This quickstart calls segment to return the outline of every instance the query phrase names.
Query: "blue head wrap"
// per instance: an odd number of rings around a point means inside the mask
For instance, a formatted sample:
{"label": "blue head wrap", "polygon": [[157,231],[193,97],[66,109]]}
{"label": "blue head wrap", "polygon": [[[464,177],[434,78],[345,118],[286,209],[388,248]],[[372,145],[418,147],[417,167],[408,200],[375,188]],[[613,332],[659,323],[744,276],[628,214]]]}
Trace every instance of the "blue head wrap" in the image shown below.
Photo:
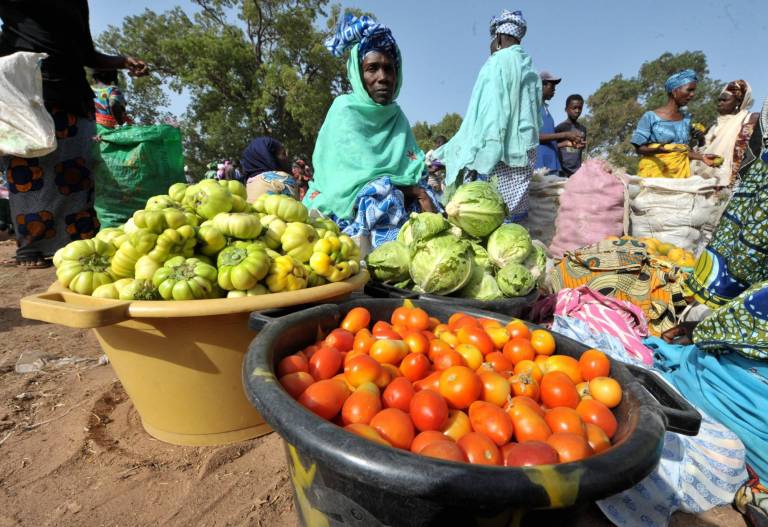
{"label": "blue head wrap", "polygon": [[275,156],[282,146],[280,142],[270,137],[258,137],[251,141],[242,153],[241,166],[246,177],[260,174],[264,172],[281,170],[280,166]]}
{"label": "blue head wrap", "polygon": [[492,39],[498,34],[506,34],[521,40],[525,35],[527,31],[527,23],[523,16],[522,12],[518,10],[513,12],[505,9],[500,15],[492,17],[490,24],[490,32]]}
{"label": "blue head wrap", "polygon": [[692,69],[685,69],[674,74],[667,79],[665,83],[665,89],[667,93],[671,93],[676,89],[693,82],[698,82],[698,78],[696,72]]}
{"label": "blue head wrap", "polygon": [[367,54],[375,51],[385,53],[398,62],[398,47],[390,29],[367,16],[359,18],[347,13],[340,22],[334,35],[328,38],[325,43],[326,48],[335,56],[340,57],[351,47],[359,42],[359,55],[361,62]]}

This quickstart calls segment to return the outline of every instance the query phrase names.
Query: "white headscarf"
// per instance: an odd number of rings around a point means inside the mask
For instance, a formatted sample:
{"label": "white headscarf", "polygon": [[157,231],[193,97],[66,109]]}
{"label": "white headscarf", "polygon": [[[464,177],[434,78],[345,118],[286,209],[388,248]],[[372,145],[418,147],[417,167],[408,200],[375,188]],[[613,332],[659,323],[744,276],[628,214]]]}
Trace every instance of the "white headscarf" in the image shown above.
{"label": "white headscarf", "polygon": [[[717,186],[729,186],[732,182],[733,172],[739,168],[733,166],[734,147],[744,125],[748,121],[750,114],[749,110],[753,103],[751,86],[747,82],[743,81],[746,88],[738,113],[719,116],[716,124],[707,132],[703,149],[704,153],[718,155],[725,159],[721,167],[710,167],[700,161],[691,162],[693,175],[705,178],[714,178],[718,180]],[[728,91],[729,82],[721,93]]]}

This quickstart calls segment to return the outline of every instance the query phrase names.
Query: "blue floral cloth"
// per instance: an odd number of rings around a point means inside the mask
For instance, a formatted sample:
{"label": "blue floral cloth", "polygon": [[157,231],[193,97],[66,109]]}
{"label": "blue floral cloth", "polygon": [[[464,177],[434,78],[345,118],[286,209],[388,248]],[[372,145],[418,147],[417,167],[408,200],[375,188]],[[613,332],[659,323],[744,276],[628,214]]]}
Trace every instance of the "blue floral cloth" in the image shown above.
{"label": "blue floral cloth", "polygon": [[510,35],[520,40],[524,37],[527,31],[527,23],[521,11],[511,11],[504,9],[500,15],[492,17],[490,24],[490,34],[493,39],[498,34]]}
{"label": "blue floral cloth", "polygon": [[693,82],[698,82],[698,77],[695,71],[691,69],[685,69],[674,74],[667,79],[665,83],[665,89],[667,93],[670,93],[676,89]]}
{"label": "blue floral cloth", "polygon": [[326,48],[335,56],[340,57],[350,48],[359,42],[359,55],[361,62],[368,53],[375,51],[383,52],[397,60],[399,56],[397,45],[390,29],[367,16],[358,18],[350,14],[346,14],[339,23],[335,34],[328,38],[325,43]]}

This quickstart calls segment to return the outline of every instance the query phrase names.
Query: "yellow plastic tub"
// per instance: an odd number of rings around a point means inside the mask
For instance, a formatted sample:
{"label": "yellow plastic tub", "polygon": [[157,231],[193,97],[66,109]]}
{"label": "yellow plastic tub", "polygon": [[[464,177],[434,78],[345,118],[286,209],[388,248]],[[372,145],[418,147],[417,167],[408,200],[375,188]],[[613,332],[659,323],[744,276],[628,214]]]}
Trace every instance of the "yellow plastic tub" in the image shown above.
{"label": "yellow plastic tub", "polygon": [[247,400],[241,382],[242,361],[254,334],[247,326],[250,311],[321,302],[335,302],[364,287],[369,275],[363,271],[346,281],[297,291],[242,298],[186,301],[121,301],[95,298],[70,292],[56,283],[46,292],[21,299],[21,310],[23,317],[78,328],[92,328],[117,375],[134,404],[146,431],[155,438],[177,445],[219,445],[257,437],[271,431],[260,415]]}

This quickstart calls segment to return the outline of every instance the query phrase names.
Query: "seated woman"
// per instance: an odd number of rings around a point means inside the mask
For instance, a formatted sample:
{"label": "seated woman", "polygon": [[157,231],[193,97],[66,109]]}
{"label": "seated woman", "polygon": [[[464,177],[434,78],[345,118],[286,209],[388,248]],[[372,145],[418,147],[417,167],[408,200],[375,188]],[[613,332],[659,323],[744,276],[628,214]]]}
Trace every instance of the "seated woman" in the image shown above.
{"label": "seated woman", "polygon": [[251,141],[242,153],[240,172],[247,189],[247,202],[253,202],[260,196],[264,194],[285,194],[298,200],[298,184],[290,173],[291,165],[286,150],[280,142],[270,137],[257,137]]}
{"label": "seated woman", "polygon": [[714,166],[716,156],[691,151],[689,145],[691,138],[691,115],[681,110],[694,98],[698,80],[696,73],[689,69],[673,74],[664,84],[669,99],[664,106],[645,113],[639,121],[631,140],[641,158],[638,167],[638,176],[645,177],[686,178],[691,175],[690,160],[698,160],[709,166]]}
{"label": "seated woman", "polygon": [[717,155],[723,158],[722,166],[711,166],[699,161],[692,162],[691,167],[692,173],[697,176],[715,179],[719,187],[731,187],[736,183],[742,159],[744,155],[759,114],[748,112],[753,103],[751,86],[744,80],[734,80],[724,87],[718,99],[717,110],[719,115],[716,124],[709,129],[705,137],[705,146],[708,153]]}
{"label": "seated woman", "polygon": [[445,185],[450,189],[445,192],[448,198],[451,193],[450,188],[462,184],[461,171],[476,171],[481,179],[489,179],[498,189],[507,206],[509,222],[526,219],[528,211],[528,190],[533,173],[537,147],[539,143],[540,109],[542,102],[542,84],[530,58],[520,44],[527,31],[526,22],[521,12],[504,10],[500,15],[492,19],[490,27],[492,55],[486,61],[478,75],[465,117],[458,132],[447,144],[435,151],[434,156],[443,161],[446,167]]}
{"label": "seated woman", "polygon": [[336,97],[330,108],[317,138],[313,158],[314,177],[310,182],[304,201],[305,205],[335,219],[345,227],[345,232],[353,236],[369,237],[373,248],[395,237],[399,228],[408,218],[408,209],[433,211],[435,206],[426,187],[424,154],[416,143],[409,122],[396,102],[402,81],[402,58],[398,47],[389,29],[367,17],[357,18],[347,14],[341,21],[336,33],[326,44],[334,55],[340,56],[351,47],[346,71],[353,92]]}

